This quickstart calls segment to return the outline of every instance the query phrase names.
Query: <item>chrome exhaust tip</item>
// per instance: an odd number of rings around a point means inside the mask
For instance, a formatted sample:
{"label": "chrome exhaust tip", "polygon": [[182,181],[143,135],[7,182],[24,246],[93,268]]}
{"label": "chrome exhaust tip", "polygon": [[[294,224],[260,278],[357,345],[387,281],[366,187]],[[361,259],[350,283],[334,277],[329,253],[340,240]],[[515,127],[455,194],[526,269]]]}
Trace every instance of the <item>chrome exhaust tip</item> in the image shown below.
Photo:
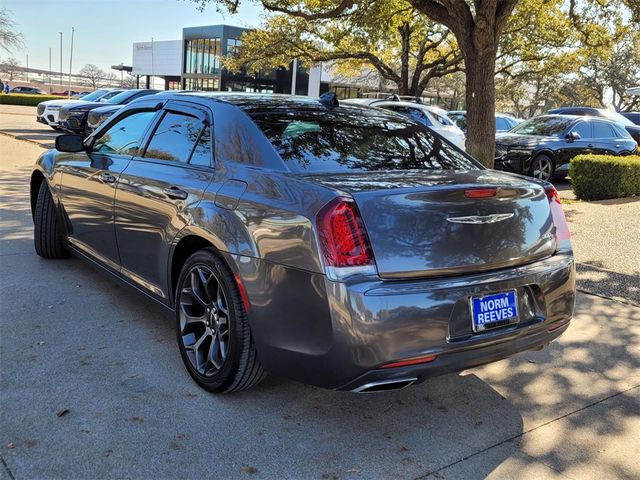
{"label": "chrome exhaust tip", "polygon": [[352,390],[355,393],[370,393],[387,391],[400,390],[413,384],[417,381],[417,377],[412,377],[408,378],[403,378],[377,381],[364,384]]}

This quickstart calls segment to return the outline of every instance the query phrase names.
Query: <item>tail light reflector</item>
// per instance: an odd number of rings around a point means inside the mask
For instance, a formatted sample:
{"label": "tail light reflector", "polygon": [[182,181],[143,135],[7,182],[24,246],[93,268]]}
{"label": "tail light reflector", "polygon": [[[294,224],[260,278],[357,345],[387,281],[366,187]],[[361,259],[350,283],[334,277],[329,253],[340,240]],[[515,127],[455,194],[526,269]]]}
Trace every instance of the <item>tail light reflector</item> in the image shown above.
{"label": "tail light reflector", "polygon": [[553,185],[545,188],[551,211],[553,222],[556,228],[556,236],[557,240],[570,240],[570,234],[567,221],[561,205],[559,196],[557,191]]}
{"label": "tail light reflector", "polygon": [[368,237],[361,217],[353,200],[340,197],[327,204],[318,214],[317,221],[322,252],[326,267],[354,267],[374,265],[374,260]]}
{"label": "tail light reflector", "polygon": [[496,188],[484,188],[482,189],[475,189],[465,190],[464,193],[465,197],[470,198],[487,198],[492,197],[497,195],[498,189]]}
{"label": "tail light reflector", "polygon": [[420,364],[434,362],[437,358],[436,354],[430,356],[418,357],[416,358],[400,361],[389,363],[379,367],[383,369],[392,368],[396,368],[406,366],[416,365]]}

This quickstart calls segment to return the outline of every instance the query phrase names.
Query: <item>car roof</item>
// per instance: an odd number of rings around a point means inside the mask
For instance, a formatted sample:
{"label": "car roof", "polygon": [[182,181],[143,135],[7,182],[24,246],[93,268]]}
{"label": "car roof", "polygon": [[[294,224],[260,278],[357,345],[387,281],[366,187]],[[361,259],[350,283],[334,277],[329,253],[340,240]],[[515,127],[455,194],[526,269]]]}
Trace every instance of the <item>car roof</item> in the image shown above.
{"label": "car roof", "polygon": [[620,125],[614,121],[604,117],[587,116],[579,115],[566,114],[556,113],[548,114],[541,115],[532,118],[564,118],[574,120],[579,120],[589,122],[597,121],[601,122],[605,122],[614,125]]}

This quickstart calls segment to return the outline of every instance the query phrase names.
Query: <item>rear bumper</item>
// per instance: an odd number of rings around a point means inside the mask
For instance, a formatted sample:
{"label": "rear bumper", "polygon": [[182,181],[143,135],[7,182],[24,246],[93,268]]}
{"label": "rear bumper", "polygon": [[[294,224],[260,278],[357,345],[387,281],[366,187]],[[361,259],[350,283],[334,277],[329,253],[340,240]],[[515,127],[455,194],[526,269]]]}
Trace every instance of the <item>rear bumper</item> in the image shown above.
{"label": "rear bumper", "polygon": [[[250,321],[260,359],[268,371],[306,383],[333,389],[354,390],[370,382],[414,377],[418,382],[427,378],[499,360],[520,352],[542,346],[557,338],[567,327],[573,314],[575,299],[575,268],[571,251],[532,264],[498,271],[449,278],[403,281],[364,280],[351,283],[331,282],[321,275],[278,267],[279,273],[262,271],[285,282],[278,286],[270,285],[270,293],[266,296],[263,283],[253,284],[252,276],[242,274],[252,306]],[[511,290],[518,290],[519,324],[475,334],[472,330],[469,298],[474,295]],[[380,368],[384,364],[424,356],[438,356],[433,362],[408,367]]]}

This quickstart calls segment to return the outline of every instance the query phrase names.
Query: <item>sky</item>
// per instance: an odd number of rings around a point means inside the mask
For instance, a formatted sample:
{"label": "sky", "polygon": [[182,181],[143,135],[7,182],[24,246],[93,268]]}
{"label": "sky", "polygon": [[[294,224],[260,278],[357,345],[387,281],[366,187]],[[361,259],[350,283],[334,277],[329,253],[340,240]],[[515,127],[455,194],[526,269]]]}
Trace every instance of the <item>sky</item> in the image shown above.
{"label": "sky", "polygon": [[224,23],[244,27],[254,27],[260,24],[262,10],[247,0],[237,15],[222,14],[216,11],[215,6],[210,5],[201,13],[192,2],[188,0],[0,0],[0,8],[5,7],[12,12],[16,30],[24,36],[24,48],[9,54],[0,51],[1,58],[14,57],[25,67],[27,54],[30,68],[49,69],[49,47],[52,52],[52,70],[59,71],[60,57],[60,36],[58,32],[63,31],[63,71],[68,72],[71,34],[71,28],[75,27],[72,71],[76,73],[86,64],[92,63],[107,71],[111,71],[109,66],[122,63],[132,65],[132,43],[143,41],[175,40],[182,38],[182,27]]}

